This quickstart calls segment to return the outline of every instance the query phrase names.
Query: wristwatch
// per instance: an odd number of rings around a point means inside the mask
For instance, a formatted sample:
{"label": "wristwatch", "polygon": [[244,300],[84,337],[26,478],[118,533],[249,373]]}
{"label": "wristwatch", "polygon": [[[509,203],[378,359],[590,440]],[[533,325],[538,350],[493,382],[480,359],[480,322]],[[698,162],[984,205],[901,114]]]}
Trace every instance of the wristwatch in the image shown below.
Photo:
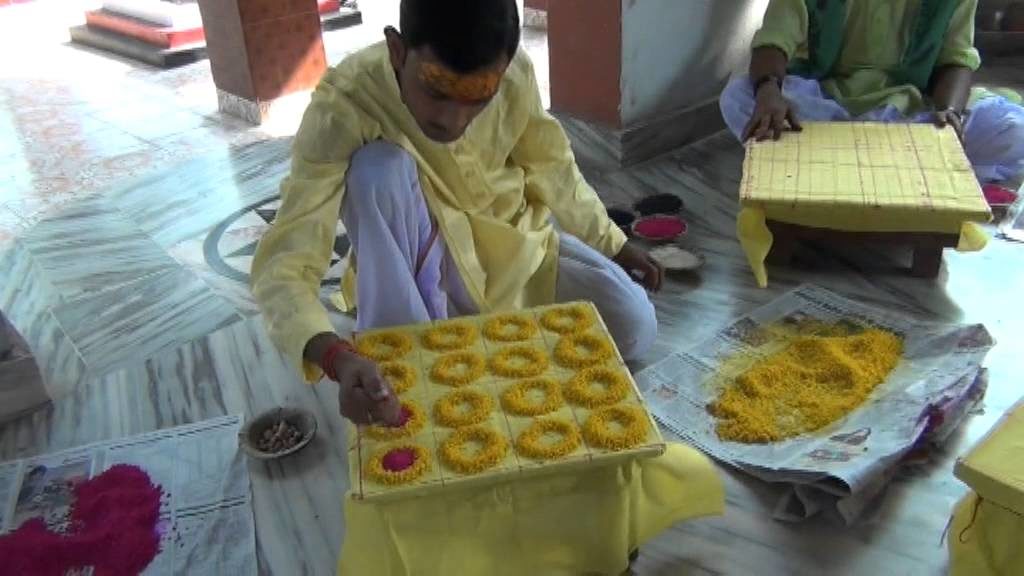
{"label": "wristwatch", "polygon": [[766,74],[755,79],[753,83],[754,94],[756,95],[764,84],[772,81],[779,89],[781,91],[783,87],[783,79],[774,74]]}

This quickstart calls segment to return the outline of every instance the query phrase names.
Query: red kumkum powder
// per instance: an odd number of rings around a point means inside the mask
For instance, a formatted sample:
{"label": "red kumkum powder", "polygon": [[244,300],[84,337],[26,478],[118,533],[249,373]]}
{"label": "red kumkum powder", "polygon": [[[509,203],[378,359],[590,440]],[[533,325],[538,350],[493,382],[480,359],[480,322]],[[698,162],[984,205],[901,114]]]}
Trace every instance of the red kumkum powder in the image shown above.
{"label": "red kumkum powder", "polygon": [[0,538],[0,558],[4,559],[3,569],[12,574],[30,574],[42,576],[62,576],[70,570],[92,567],[94,576],[115,576],[141,573],[158,554],[160,537],[157,529],[162,488],[153,484],[146,472],[136,466],[118,465],[75,487],[68,534],[51,532],[40,517],[28,520],[15,531]]}
{"label": "red kumkum powder", "polygon": [[1017,194],[1011,190],[994,184],[988,184],[983,187],[983,192],[987,202],[991,205],[1005,205],[1012,204],[1017,198]]}
{"label": "red kumkum powder", "polygon": [[411,467],[416,462],[416,455],[412,450],[404,449],[397,449],[390,451],[384,455],[382,462],[384,469],[390,472],[400,472]]}
{"label": "red kumkum powder", "polygon": [[655,239],[667,239],[676,237],[684,233],[686,229],[685,223],[677,217],[671,216],[654,216],[640,220],[633,226],[636,233],[645,237]]}

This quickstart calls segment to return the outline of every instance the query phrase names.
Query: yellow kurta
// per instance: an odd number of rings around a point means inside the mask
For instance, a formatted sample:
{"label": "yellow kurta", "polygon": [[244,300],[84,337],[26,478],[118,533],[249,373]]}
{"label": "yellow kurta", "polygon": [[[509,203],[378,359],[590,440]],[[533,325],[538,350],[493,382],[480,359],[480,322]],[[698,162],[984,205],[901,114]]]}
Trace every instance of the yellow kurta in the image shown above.
{"label": "yellow kurta", "polygon": [[[580,175],[562,126],[543,110],[531,62],[522,51],[513,58],[497,95],[458,142],[446,146],[427,139],[403,103],[384,43],[354,54],[326,74],[314,94],[295,140],[291,173],[281,185],[282,203],[275,223],[261,241],[252,266],[253,291],[275,343],[312,381],[322,377],[319,368],[302,360],[303,347],[314,335],[333,330],[319,298],[319,283],[328,266],[345,188],[345,177],[351,157],[363,144],[382,139],[404,148],[416,160],[427,205],[440,230],[469,293],[481,312],[508,310],[553,303],[557,270],[558,238],[549,218],[553,215],[560,227],[609,257],[616,255],[627,239],[610,220],[598,196]],[[354,307],[354,293],[349,289],[343,302]],[[358,258],[373,258],[373,253],[357,254]]]}
{"label": "yellow kurta", "polygon": [[[821,81],[823,89],[853,115],[859,115],[890,103],[906,115],[925,108],[925,96],[914,86],[895,83],[892,74],[899,66],[903,54],[910,41],[921,0],[859,0],[847,2],[847,19],[842,49],[832,76]],[[779,48],[790,58],[807,55],[807,44],[809,19],[805,0],[771,0],[765,14],[763,27],[754,36],[752,47],[771,46]],[[980,56],[974,45],[974,17],[978,0],[960,0],[947,30],[936,66],[956,65],[976,70],[980,65]]]}

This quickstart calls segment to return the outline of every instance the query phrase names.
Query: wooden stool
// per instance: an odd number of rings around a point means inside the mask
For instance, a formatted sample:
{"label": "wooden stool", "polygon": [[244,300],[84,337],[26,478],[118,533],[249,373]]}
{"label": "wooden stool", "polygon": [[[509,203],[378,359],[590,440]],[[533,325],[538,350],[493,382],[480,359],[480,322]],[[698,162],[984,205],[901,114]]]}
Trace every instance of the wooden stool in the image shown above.
{"label": "wooden stool", "polygon": [[835,230],[802,226],[767,220],[766,224],[774,238],[768,258],[771,263],[788,264],[798,243],[805,240],[823,241],[828,243],[845,244],[855,244],[872,243],[909,246],[913,247],[913,259],[910,272],[913,276],[923,278],[936,278],[941,268],[943,249],[951,247],[956,247],[959,241],[959,236],[955,234],[927,233],[871,232],[847,232]]}

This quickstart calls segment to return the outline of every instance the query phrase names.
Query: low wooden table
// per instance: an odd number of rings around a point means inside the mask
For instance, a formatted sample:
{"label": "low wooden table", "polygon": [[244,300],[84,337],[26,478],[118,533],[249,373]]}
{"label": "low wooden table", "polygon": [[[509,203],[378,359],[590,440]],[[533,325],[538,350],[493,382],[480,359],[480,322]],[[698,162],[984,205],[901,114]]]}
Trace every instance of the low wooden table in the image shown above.
{"label": "low wooden table", "polygon": [[803,241],[820,241],[839,244],[855,244],[874,243],[913,247],[913,257],[910,273],[918,278],[936,278],[941,268],[944,249],[958,246],[959,236],[955,234],[927,233],[869,232],[849,232],[789,224],[770,220],[765,223],[775,238],[767,258],[770,263],[784,265],[789,263],[798,244]]}
{"label": "low wooden table", "polygon": [[805,239],[850,242],[875,242],[908,245],[914,248],[913,274],[923,277],[935,277],[941,267],[943,248],[954,247],[962,251],[980,250],[988,237],[976,226],[993,218],[963,148],[952,129],[939,129],[927,124],[844,123],[807,123],[801,133],[787,133],[780,141],[752,142],[747,149],[741,186],[737,233],[759,285],[768,285],[764,259],[770,255],[773,261],[787,261],[795,243]]}

